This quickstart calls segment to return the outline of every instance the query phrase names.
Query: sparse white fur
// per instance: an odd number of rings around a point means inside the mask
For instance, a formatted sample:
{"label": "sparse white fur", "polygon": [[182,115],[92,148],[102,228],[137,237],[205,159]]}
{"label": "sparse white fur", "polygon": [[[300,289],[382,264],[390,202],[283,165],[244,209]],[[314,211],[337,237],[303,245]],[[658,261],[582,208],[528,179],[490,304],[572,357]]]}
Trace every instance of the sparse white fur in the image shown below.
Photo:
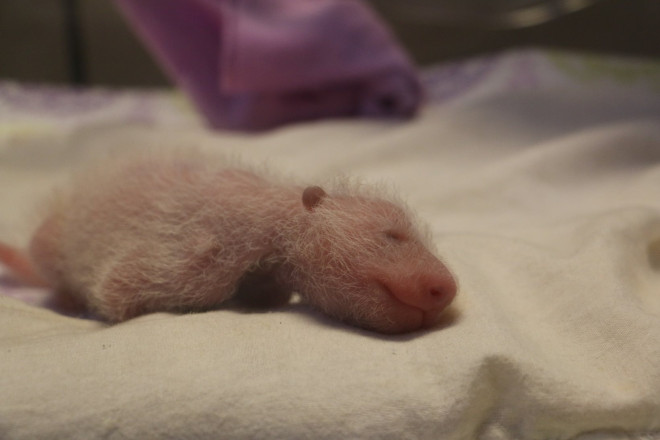
{"label": "sparse white fur", "polygon": [[419,229],[408,209],[390,192],[343,178],[325,185],[327,197],[315,208],[307,210],[300,199],[304,186],[229,160],[187,149],[133,154],[98,163],[74,178],[70,186],[53,199],[46,218],[31,240],[30,257],[42,276],[59,289],[75,296],[100,317],[116,322],[154,311],[208,310],[243,290],[265,290],[261,293],[286,300],[293,290],[331,315],[367,328],[388,332],[407,331],[421,326],[418,309],[415,316],[403,303],[392,298],[392,290],[408,295],[405,285],[429,285],[453,281],[445,267],[427,250],[431,248],[428,232]]}

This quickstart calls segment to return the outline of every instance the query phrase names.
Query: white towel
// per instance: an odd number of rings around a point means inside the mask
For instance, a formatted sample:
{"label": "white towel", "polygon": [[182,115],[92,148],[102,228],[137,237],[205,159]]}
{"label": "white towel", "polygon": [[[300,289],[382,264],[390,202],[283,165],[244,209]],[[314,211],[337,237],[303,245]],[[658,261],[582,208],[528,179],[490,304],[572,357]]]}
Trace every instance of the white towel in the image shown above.
{"label": "white towel", "polygon": [[[420,118],[410,123],[339,121],[301,125],[258,136],[206,135],[186,116],[125,124],[116,103],[97,113],[88,111],[57,126],[59,115],[23,120],[0,99],[0,116],[6,114],[0,149],[0,239],[19,243],[27,238],[19,233],[31,205],[88,152],[147,144],[191,144],[242,155],[246,160],[265,161],[284,172],[310,179],[344,172],[372,181],[392,181],[432,229],[441,255],[457,277],[461,289],[452,310],[438,329],[390,338],[339,324],[297,303],[268,313],[240,313],[228,310],[189,315],[153,314],[110,327],[93,321],[63,317],[45,309],[0,295],[0,438],[299,439],[660,439],[660,66],[654,63],[534,51],[511,53],[433,68],[424,73],[431,100]],[[130,109],[133,97],[126,97],[122,109]],[[3,293],[19,292],[5,284]]]}

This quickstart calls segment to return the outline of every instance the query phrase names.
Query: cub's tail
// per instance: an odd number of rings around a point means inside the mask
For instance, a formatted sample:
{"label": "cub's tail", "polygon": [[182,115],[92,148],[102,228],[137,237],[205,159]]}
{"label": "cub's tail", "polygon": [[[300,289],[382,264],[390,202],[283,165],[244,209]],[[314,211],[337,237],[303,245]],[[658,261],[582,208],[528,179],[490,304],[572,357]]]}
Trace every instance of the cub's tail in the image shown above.
{"label": "cub's tail", "polygon": [[35,287],[49,287],[49,284],[40,276],[39,276],[34,267],[25,254],[19,250],[4,243],[0,242],[0,263],[7,267],[14,276],[25,284]]}

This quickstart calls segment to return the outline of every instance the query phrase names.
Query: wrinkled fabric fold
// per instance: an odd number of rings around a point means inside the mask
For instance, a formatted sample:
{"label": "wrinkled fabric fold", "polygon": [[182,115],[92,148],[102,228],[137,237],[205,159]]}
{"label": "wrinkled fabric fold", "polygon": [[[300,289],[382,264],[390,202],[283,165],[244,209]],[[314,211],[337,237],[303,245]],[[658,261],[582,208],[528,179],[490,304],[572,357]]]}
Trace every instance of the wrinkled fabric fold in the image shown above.
{"label": "wrinkled fabric fold", "polygon": [[0,242],[28,247],[32,221],[53,189],[66,182],[72,167],[96,155],[106,157],[137,148],[199,148],[297,177],[300,184],[323,185],[341,173],[367,183],[391,184],[428,225],[439,254],[457,278],[460,288],[455,301],[437,329],[393,337],[362,331],[327,318],[298,301],[281,308],[250,312],[235,307],[194,314],[151,314],[113,326],[97,321],[68,318],[45,308],[49,292],[17,283],[0,264],[0,440],[174,439],[350,439],[491,440],[495,439],[660,440],[660,97],[659,62],[547,51],[515,51],[429,67],[421,74],[429,96],[425,110],[410,124],[364,124],[351,121],[296,125],[256,137],[224,132],[206,133],[173,93],[67,89],[0,82]]}

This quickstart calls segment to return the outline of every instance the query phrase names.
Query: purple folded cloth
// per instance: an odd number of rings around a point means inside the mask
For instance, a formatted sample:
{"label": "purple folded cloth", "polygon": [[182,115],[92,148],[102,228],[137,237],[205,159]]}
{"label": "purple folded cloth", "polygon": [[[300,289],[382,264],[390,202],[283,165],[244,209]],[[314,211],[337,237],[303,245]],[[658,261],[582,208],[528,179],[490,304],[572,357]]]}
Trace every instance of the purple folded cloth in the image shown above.
{"label": "purple folded cloth", "polygon": [[212,127],[251,130],[266,129],[293,121],[346,116],[412,116],[421,102],[421,88],[412,63],[386,27],[366,5],[357,0],[115,0],[144,41],[176,83],[187,92]]}

